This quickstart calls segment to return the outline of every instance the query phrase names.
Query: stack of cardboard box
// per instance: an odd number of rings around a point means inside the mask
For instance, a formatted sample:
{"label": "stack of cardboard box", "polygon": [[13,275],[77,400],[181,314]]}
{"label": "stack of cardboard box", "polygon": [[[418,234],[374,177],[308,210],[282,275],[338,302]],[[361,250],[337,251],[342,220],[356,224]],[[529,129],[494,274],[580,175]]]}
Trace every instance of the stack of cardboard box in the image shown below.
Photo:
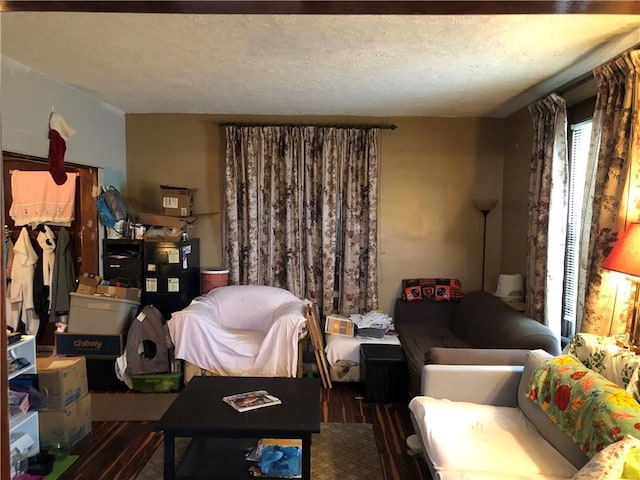
{"label": "stack of cardboard box", "polygon": [[57,355],[85,356],[90,388],[94,390],[113,390],[120,386],[123,390],[126,386],[115,377],[114,362],[124,351],[127,332],[130,324],[139,309],[141,293],[141,289],[102,284],[100,277],[94,274],[81,276],[77,291],[70,294],[70,307],[67,331],[55,333],[55,350]]}
{"label": "stack of cardboard box", "polygon": [[95,357],[115,358],[123,353],[127,330],[139,307],[140,302],[141,290],[137,288],[127,288],[101,284],[101,278],[94,274],[82,274],[77,291],[70,294],[70,307],[67,332],[56,332],[56,354],[61,355],[81,355]]}
{"label": "stack of cardboard box", "polygon": [[45,393],[45,408],[39,411],[39,433],[41,445],[45,448],[59,448],[63,445],[72,446],[91,431],[91,397],[88,390],[86,365],[84,357],[65,357],[52,356],[37,358],[38,379],[40,391]]}

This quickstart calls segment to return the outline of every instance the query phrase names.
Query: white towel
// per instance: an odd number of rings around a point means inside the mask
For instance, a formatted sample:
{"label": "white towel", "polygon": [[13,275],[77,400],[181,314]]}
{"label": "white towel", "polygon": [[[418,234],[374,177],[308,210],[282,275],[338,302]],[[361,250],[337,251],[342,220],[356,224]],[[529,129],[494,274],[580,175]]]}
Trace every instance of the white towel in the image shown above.
{"label": "white towel", "polygon": [[60,186],[56,184],[48,171],[27,171],[13,170],[11,177],[11,186],[12,202],[9,213],[16,226],[29,225],[34,228],[43,223],[69,227],[74,218],[76,179],[78,175],[74,174],[68,175],[66,182]]}

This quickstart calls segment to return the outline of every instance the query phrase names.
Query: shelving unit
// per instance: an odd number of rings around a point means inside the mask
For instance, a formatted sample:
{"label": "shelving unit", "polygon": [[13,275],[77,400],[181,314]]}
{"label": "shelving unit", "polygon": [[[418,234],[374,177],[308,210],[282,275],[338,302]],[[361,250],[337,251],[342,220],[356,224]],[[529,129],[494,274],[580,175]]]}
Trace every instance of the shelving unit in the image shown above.
{"label": "shelving unit", "polygon": [[[29,362],[28,365],[15,371],[9,373],[8,377],[9,381],[18,376],[24,374],[33,374],[37,373],[36,360],[36,346],[35,337],[30,335],[24,335],[21,340],[7,347],[8,365],[13,359],[22,358]],[[34,447],[28,452],[27,457],[39,452],[39,436],[38,411],[29,411],[23,414],[10,417],[10,435],[12,444],[15,439],[22,433],[28,434],[34,442]]]}
{"label": "shelving unit", "polygon": [[121,281],[123,286],[142,288],[143,248],[143,241],[132,239],[103,239],[103,270],[104,280],[112,282]]}

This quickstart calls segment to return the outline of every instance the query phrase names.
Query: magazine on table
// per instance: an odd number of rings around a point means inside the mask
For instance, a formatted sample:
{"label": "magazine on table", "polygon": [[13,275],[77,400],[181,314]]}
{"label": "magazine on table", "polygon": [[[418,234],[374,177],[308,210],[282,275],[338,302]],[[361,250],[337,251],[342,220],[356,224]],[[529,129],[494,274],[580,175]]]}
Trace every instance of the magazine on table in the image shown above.
{"label": "magazine on table", "polygon": [[243,412],[269,406],[277,405],[282,403],[280,399],[270,394],[265,390],[257,390],[223,397],[223,401],[231,406],[239,412]]}

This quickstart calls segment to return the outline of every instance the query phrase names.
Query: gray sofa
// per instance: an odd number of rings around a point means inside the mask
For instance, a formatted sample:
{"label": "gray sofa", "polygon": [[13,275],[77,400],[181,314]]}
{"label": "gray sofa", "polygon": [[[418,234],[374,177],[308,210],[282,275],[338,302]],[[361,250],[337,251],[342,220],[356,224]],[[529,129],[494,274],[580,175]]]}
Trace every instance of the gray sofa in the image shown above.
{"label": "gray sofa", "polygon": [[431,363],[448,364],[512,365],[524,365],[528,351],[540,348],[555,356],[560,353],[560,342],[550,329],[506,304],[497,297],[482,291],[466,293],[460,301],[437,301],[429,300],[409,301],[398,298],[395,303],[394,322],[406,357],[409,375],[409,391],[413,397],[420,392],[420,384],[423,365]]}
{"label": "gray sofa", "polygon": [[[414,397],[409,406],[413,423],[425,458],[434,478],[449,479],[538,479],[542,478],[569,479],[588,462],[589,458],[543,411],[528,398],[527,391],[529,379],[538,366],[550,356],[541,350],[530,352],[525,366],[429,365],[424,367],[421,396]],[[469,432],[455,436],[450,432]]]}

